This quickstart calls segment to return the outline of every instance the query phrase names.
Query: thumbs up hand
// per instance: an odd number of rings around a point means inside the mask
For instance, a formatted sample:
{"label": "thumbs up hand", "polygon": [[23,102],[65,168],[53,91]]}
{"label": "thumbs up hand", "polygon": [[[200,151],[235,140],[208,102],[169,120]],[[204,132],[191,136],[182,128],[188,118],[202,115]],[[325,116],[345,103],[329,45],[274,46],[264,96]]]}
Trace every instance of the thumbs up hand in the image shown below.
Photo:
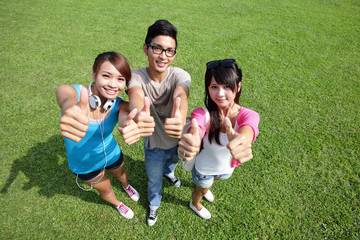
{"label": "thumbs up hand", "polygon": [[225,127],[228,139],[229,142],[236,138],[239,134],[240,133],[238,133],[233,129],[232,124],[229,118],[227,117],[225,117],[224,122],[225,123]]}
{"label": "thumbs up hand", "polygon": [[177,97],[174,102],[173,107],[172,113],[170,118],[165,119],[165,123],[164,128],[165,128],[165,132],[169,137],[178,139],[181,137],[184,124],[183,119],[180,108],[180,104],[181,100],[180,97]]}
{"label": "thumbs up hand", "polygon": [[198,125],[197,120],[193,118],[191,123],[191,127],[188,133],[182,135],[182,136],[178,144],[179,146],[179,150],[178,148],[179,155],[183,160],[188,161],[194,158],[197,153],[200,149],[201,140],[200,135],[201,137],[201,130]]}
{"label": "thumbs up hand", "polygon": [[140,131],[140,136],[142,137],[151,136],[154,131],[155,124],[154,119],[151,115],[150,117],[150,102],[148,98],[149,97],[144,97],[144,107],[142,111],[139,114],[136,120],[138,127]]}
{"label": "thumbs up hand", "polygon": [[86,88],[82,87],[80,95],[80,102],[70,107],[64,111],[60,120],[61,135],[71,140],[76,142],[80,142],[85,135],[88,128],[89,118],[88,119],[89,109],[89,101],[88,92]]}
{"label": "thumbs up hand", "polygon": [[123,121],[119,121],[120,127],[118,127],[118,129],[123,138],[124,142],[128,145],[130,145],[136,142],[140,139],[140,131],[138,127],[138,126],[133,119],[134,119],[137,113],[137,109],[135,108],[129,113]]}
{"label": "thumbs up hand", "polygon": [[251,142],[248,141],[246,137],[236,132],[232,127],[231,121],[227,116],[224,120],[225,122],[225,126],[227,135],[229,142],[226,147],[230,150],[231,154],[235,160],[241,164],[250,160],[253,158],[251,146]]}

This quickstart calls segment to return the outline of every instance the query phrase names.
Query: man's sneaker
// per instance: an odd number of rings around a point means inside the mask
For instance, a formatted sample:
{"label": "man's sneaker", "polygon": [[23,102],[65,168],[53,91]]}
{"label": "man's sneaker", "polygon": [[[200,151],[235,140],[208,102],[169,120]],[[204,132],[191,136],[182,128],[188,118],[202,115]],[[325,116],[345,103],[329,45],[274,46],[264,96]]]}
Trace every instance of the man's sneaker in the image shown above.
{"label": "man's sneaker", "polygon": [[156,223],[157,219],[157,210],[150,210],[147,220],[147,224],[150,226],[152,226]]}
{"label": "man's sneaker", "polygon": [[133,218],[134,214],[133,211],[121,202],[120,201],[120,205],[117,207],[116,208],[119,212],[124,218],[129,219]]}
{"label": "man's sneaker", "polygon": [[123,188],[125,191],[133,201],[138,201],[139,199],[139,194],[129,183],[128,186],[125,190],[124,186]]}
{"label": "man's sneaker", "polygon": [[180,187],[181,183],[179,178],[174,175],[174,177],[169,177],[165,175],[164,175],[168,180],[171,184],[172,186],[176,187]]}
{"label": "man's sneaker", "polygon": [[201,210],[197,210],[193,205],[192,201],[191,200],[189,205],[192,210],[201,217],[205,219],[210,219],[211,217],[211,213],[204,207],[203,206]]}
{"label": "man's sneaker", "polygon": [[206,194],[205,193],[204,197],[207,201],[212,202],[214,201],[214,197],[211,191],[209,189]]}

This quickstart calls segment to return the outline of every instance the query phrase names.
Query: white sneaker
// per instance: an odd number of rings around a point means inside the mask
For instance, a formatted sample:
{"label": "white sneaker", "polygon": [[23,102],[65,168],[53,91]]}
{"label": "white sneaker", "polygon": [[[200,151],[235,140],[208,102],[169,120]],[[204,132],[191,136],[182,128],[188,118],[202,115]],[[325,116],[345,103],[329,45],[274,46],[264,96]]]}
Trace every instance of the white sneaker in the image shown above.
{"label": "white sneaker", "polygon": [[214,196],[210,190],[208,190],[206,194],[205,193],[204,197],[207,201],[212,202],[214,201]]}
{"label": "white sneaker", "polygon": [[149,213],[147,220],[147,224],[150,226],[152,226],[156,223],[157,219],[157,210],[150,210]]}
{"label": "white sneaker", "polygon": [[139,199],[139,194],[129,183],[128,186],[125,190],[124,186],[123,188],[125,191],[133,201],[138,201]]}
{"label": "white sneaker", "polygon": [[121,202],[120,201],[120,205],[117,207],[116,208],[119,212],[124,218],[129,219],[133,218],[134,214],[133,211]]}
{"label": "white sneaker", "polygon": [[181,182],[179,178],[178,177],[174,175],[174,177],[171,177],[164,175],[170,183],[171,185],[175,187],[179,187],[181,186]]}
{"label": "white sneaker", "polygon": [[190,208],[202,218],[206,219],[210,219],[211,217],[211,213],[204,207],[203,206],[201,210],[197,210],[193,205],[192,201],[190,201],[190,205],[189,203]]}

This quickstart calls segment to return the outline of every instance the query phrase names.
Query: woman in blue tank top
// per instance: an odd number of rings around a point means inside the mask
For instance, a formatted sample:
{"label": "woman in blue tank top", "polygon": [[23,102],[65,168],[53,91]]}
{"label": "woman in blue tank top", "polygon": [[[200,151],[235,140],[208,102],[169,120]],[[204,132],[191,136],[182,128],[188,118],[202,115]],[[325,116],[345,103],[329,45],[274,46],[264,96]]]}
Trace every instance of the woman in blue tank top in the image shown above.
{"label": "woman in blue tank top", "polygon": [[151,134],[154,128],[153,119],[147,114],[149,105],[146,101],[144,111],[138,114],[142,120],[137,123],[133,120],[137,113],[137,108],[129,113],[129,104],[117,96],[124,90],[127,82],[131,79],[131,70],[125,57],[116,52],[106,52],[97,56],[94,63],[92,73],[93,82],[87,86],[75,85],[62,85],[57,88],[56,93],[57,101],[61,109],[61,115],[60,125],[61,133],[64,137],[69,168],[77,175],[76,180],[78,184],[78,177],[91,187],[97,189],[104,200],[112,204],[119,212],[123,216],[128,219],[132,218],[134,214],[132,210],[116,198],[105,170],[116,177],[122,184],[123,188],[133,201],[138,201],[139,197],[138,193],[128,182],[127,173],[124,167],[123,159],[123,155],[118,145],[113,136],[113,129],[118,122],[120,124],[119,131],[123,138],[125,143],[129,145],[134,143],[144,136]]}

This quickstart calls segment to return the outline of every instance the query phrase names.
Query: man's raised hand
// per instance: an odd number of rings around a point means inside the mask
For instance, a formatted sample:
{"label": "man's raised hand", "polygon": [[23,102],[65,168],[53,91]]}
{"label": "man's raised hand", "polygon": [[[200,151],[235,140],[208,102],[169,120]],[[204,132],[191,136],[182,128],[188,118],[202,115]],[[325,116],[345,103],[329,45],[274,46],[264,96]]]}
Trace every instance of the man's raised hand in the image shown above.
{"label": "man's raised hand", "polygon": [[177,139],[181,138],[182,132],[184,126],[183,119],[180,108],[180,104],[181,100],[180,97],[177,97],[174,102],[173,107],[172,113],[170,118],[165,119],[165,123],[164,128],[165,128],[165,132],[169,137],[173,138],[177,138]]}
{"label": "man's raised hand", "polygon": [[201,137],[200,139],[201,132],[196,119],[194,118],[191,123],[191,127],[188,133],[183,134],[178,144],[179,146],[179,150],[178,148],[179,155],[183,160],[188,161],[194,158],[198,151],[199,151],[201,142]]}
{"label": "man's raised hand", "polygon": [[135,108],[130,112],[124,121],[122,121],[121,125],[118,129],[120,133],[123,138],[125,143],[128,145],[130,145],[136,142],[140,139],[140,131],[137,125],[133,119],[134,119],[137,113],[137,109]]}
{"label": "man's raised hand", "polygon": [[149,97],[144,97],[144,107],[142,111],[139,114],[136,120],[138,127],[140,131],[140,136],[142,137],[151,136],[154,131],[155,124],[154,119],[151,115],[150,117],[150,102],[148,98]]}

